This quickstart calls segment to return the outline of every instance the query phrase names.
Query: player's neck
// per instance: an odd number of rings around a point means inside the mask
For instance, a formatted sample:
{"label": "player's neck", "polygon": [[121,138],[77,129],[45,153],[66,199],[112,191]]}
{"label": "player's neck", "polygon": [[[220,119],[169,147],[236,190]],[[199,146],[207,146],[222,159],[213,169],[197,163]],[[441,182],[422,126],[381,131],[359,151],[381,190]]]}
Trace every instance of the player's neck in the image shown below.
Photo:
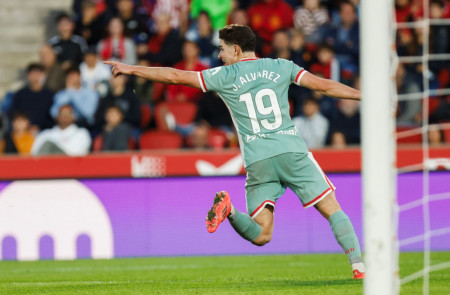
{"label": "player's neck", "polygon": [[255,52],[243,52],[241,55],[239,60],[251,58],[256,58]]}

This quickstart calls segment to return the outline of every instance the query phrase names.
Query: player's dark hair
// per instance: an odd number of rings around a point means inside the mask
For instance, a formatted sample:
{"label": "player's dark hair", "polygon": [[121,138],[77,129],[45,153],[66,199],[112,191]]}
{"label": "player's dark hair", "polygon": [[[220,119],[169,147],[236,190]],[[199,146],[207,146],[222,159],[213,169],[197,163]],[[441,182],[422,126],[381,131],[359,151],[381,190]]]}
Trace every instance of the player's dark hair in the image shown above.
{"label": "player's dark hair", "polygon": [[235,24],[231,24],[219,30],[219,38],[229,45],[237,45],[241,48],[243,52],[251,52],[255,51],[256,47],[256,37],[254,33],[250,27],[242,25]]}

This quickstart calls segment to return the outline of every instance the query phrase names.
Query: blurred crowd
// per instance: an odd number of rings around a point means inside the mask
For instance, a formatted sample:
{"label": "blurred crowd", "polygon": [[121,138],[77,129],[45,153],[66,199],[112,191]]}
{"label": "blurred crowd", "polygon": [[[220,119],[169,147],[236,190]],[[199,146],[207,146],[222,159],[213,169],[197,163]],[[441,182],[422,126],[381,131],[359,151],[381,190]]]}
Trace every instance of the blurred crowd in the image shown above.
{"label": "blurred crowd", "polygon": [[[234,147],[238,144],[232,121],[224,104],[215,94],[178,85],[165,85],[134,77],[121,76],[112,79],[110,68],[101,60],[114,60],[144,66],[168,66],[186,70],[198,71],[221,65],[218,55],[218,30],[229,23],[248,25],[255,31],[258,40],[257,53],[259,57],[283,58],[291,60],[317,76],[336,80],[359,89],[360,52],[359,25],[359,0],[239,0],[74,0],[72,11],[58,15],[54,22],[58,32],[41,47],[38,60],[26,68],[26,81],[8,92],[1,102],[0,153],[84,155],[92,151],[113,151],[154,148],[195,148],[200,149]],[[338,100],[304,88],[291,86],[289,96],[292,119],[309,148],[342,147],[360,144],[360,114],[358,101]],[[430,89],[450,88],[450,61],[429,62],[429,72],[424,74],[421,63],[401,63],[398,68],[396,82],[398,94],[418,93],[423,90],[423,75],[429,77]],[[423,51],[424,37],[422,28],[398,29],[396,36],[396,49],[399,56],[421,56]],[[421,99],[400,102],[397,110],[398,128],[408,128],[421,125],[423,115]],[[429,40],[429,52],[438,54],[450,52],[450,25],[430,25]],[[397,22],[417,21],[423,18],[422,0],[395,0],[395,14]],[[431,124],[450,121],[450,96],[436,96],[429,99],[429,116]],[[450,2],[439,0],[430,0],[430,16],[433,20],[450,18]],[[444,142],[444,132],[438,128],[437,135],[430,136],[436,144]]]}

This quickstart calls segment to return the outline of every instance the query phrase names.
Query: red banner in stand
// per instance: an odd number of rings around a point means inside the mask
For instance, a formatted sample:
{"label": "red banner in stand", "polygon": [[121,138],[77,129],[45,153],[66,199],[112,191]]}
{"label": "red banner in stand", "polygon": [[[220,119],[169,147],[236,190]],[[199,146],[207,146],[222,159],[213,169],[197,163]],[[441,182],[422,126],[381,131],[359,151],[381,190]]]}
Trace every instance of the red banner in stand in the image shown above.
{"label": "red banner in stand", "polygon": [[[0,157],[0,180],[37,179],[76,178],[119,178],[142,177],[191,176],[237,175],[245,173],[239,149],[227,149],[225,150],[193,151],[148,151],[117,153],[95,153],[83,157],[53,156],[30,157],[6,156]],[[325,172],[332,173],[349,173],[361,171],[361,152],[359,148],[348,148],[344,149],[325,149],[312,151],[314,156]],[[397,154],[398,167],[406,171],[423,169],[423,151],[421,146],[400,147]],[[450,170],[450,148],[446,147],[430,148],[429,160],[425,163],[430,170],[443,169]]]}

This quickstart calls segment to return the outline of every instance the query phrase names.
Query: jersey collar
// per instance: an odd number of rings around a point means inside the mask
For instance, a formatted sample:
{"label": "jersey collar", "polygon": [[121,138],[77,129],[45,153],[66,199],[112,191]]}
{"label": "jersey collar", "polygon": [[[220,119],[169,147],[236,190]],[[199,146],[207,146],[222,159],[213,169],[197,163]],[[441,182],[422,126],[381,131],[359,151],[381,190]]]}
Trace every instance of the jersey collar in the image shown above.
{"label": "jersey collar", "polygon": [[251,58],[244,58],[240,60],[240,62],[243,61],[247,61],[260,59],[257,57],[253,57]]}

